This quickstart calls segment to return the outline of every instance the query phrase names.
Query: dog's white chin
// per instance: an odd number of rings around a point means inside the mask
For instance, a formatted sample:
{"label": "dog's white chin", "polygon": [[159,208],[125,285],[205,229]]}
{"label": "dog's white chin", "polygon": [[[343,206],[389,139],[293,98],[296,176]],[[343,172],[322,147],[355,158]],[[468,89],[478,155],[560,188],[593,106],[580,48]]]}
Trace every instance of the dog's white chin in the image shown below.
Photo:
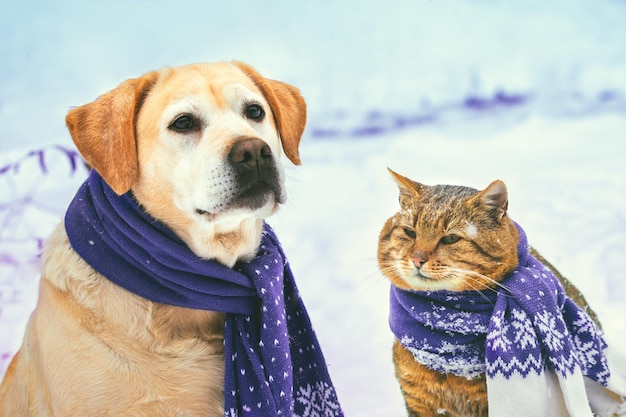
{"label": "dog's white chin", "polygon": [[202,215],[198,214],[193,227],[194,232],[189,235],[188,247],[199,257],[214,260],[230,268],[238,261],[248,262],[255,257],[260,243],[264,219],[277,211],[280,205],[271,202],[253,211],[249,209],[234,209],[223,213]]}

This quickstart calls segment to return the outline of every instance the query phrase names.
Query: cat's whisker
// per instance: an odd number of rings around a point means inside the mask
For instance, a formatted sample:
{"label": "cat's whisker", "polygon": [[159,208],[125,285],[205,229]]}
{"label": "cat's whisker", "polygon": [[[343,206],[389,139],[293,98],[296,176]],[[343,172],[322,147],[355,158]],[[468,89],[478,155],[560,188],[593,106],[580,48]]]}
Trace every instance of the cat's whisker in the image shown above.
{"label": "cat's whisker", "polygon": [[[460,268],[450,268],[451,271],[463,273],[466,278],[471,279],[475,282],[483,284],[484,288],[481,290],[475,289],[478,291],[482,291],[486,290],[497,291],[494,287],[498,287],[503,289],[508,292],[512,292],[510,288],[500,282],[493,279],[487,276],[471,270]],[[480,282],[479,279],[481,279],[490,283],[493,284],[493,287],[487,285],[486,286],[484,282]]]}
{"label": "cat's whisker", "polygon": [[363,268],[367,267],[368,268],[372,266],[377,267],[379,262],[377,258],[373,257],[371,258],[363,258],[355,262],[358,266],[359,268]]}
{"label": "cat's whisker", "polygon": [[[465,273],[473,271],[469,271],[455,267],[454,271],[460,271],[464,273],[463,277],[465,285],[469,287],[471,291],[478,293],[484,300],[488,302],[493,302],[485,293],[485,291],[491,291],[495,293],[498,291],[494,288],[485,286],[483,282],[478,280],[477,278]],[[481,284],[479,286],[473,284]]]}
{"label": "cat's whisker", "polygon": [[379,266],[379,270],[382,274],[385,277],[392,282],[397,281],[403,282],[405,280],[400,271],[399,272],[396,264],[386,265],[383,264]]}
{"label": "cat's whisker", "polygon": [[380,272],[380,267],[377,258],[365,258],[355,262],[355,268],[356,270],[368,272],[367,277],[370,277]]}
{"label": "cat's whisker", "polygon": [[389,282],[388,279],[381,275],[381,273],[377,270],[366,275],[358,281],[360,282],[358,283],[368,283],[372,282],[376,284],[380,282],[385,284]]}
{"label": "cat's whisker", "polygon": [[[472,290],[473,291],[477,293],[486,301],[490,303],[493,301],[484,293],[485,289],[486,288],[481,289],[471,284],[477,281],[470,277],[471,281],[467,282],[467,284]],[[487,288],[490,290],[495,292],[495,290],[491,288]]]}
{"label": "cat's whisker", "polygon": [[390,265],[384,264],[380,265],[379,268],[380,272],[381,272],[386,275],[388,275],[388,273],[392,273],[395,274],[395,278],[400,276],[398,270],[397,265],[393,263],[388,264]]}

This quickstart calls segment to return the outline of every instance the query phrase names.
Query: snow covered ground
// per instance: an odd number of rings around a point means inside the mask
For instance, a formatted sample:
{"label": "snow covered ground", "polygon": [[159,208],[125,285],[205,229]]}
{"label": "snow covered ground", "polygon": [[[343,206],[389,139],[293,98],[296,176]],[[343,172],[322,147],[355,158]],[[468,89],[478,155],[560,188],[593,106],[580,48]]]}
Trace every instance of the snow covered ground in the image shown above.
{"label": "snow covered ground", "polygon": [[162,66],[193,62],[238,59],[251,63],[264,74],[299,86],[309,105],[309,122],[301,147],[303,167],[288,167],[289,202],[270,222],[282,239],[323,348],[347,416],[402,416],[403,405],[390,360],[391,335],[386,325],[388,284],[376,270],[376,237],[385,219],[396,210],[396,188],[386,172],[386,166],[427,184],[451,183],[482,187],[498,177],[509,185],[511,215],[524,226],[532,243],[583,291],[622,353],[626,327],[626,46],[626,4],[616,0],[531,0],[515,5],[499,1],[310,2],[274,1],[271,5],[241,0],[222,2],[115,1],[15,2],[0,14],[0,375],[19,346],[25,322],[36,301],[38,250],[86,174],[75,155],[63,121],[69,106],[84,104],[128,78]]}

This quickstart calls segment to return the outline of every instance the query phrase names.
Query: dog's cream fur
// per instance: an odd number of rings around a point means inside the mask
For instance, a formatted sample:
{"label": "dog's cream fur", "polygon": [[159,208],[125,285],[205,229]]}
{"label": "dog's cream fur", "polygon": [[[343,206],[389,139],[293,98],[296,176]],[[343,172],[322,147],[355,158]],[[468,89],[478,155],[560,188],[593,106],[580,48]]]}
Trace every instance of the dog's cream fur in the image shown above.
{"label": "dog's cream fur", "polygon": [[[259,244],[263,219],[276,211],[285,198],[280,154],[282,150],[294,164],[300,164],[298,148],[306,117],[305,104],[297,89],[287,84],[265,78],[243,63],[214,63],[163,69],[125,82],[92,103],[70,110],[66,120],[73,139],[84,158],[119,195],[131,191],[147,212],[171,228],[196,255],[229,265],[253,257]],[[62,223],[48,240],[44,252],[38,304],[29,321],[22,346],[10,364],[0,388],[0,417],[41,416],[223,416],[223,314],[153,303],[121,288],[99,275],[72,250]],[[237,140],[259,139],[268,146],[277,169],[276,192],[263,197],[263,203],[249,207],[234,204],[236,183],[227,157]],[[193,118],[196,127],[182,133],[170,126],[181,114]],[[246,109],[251,103],[263,107],[266,116],[259,120],[246,116]]]}

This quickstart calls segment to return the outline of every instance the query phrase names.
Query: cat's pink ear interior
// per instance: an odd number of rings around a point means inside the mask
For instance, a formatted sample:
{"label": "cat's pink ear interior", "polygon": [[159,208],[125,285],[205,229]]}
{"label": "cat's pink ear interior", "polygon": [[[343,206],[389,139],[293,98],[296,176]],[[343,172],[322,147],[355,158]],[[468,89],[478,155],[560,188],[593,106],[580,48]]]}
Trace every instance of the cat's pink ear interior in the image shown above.
{"label": "cat's pink ear interior", "polygon": [[504,182],[500,180],[496,180],[472,199],[479,199],[483,205],[495,209],[499,221],[506,215],[508,208],[508,193],[507,188]]}
{"label": "cat's pink ear interior", "polygon": [[399,174],[388,168],[388,170],[394,180],[398,186],[400,194],[399,197],[400,208],[404,210],[410,207],[410,202],[420,195],[425,186]]}

